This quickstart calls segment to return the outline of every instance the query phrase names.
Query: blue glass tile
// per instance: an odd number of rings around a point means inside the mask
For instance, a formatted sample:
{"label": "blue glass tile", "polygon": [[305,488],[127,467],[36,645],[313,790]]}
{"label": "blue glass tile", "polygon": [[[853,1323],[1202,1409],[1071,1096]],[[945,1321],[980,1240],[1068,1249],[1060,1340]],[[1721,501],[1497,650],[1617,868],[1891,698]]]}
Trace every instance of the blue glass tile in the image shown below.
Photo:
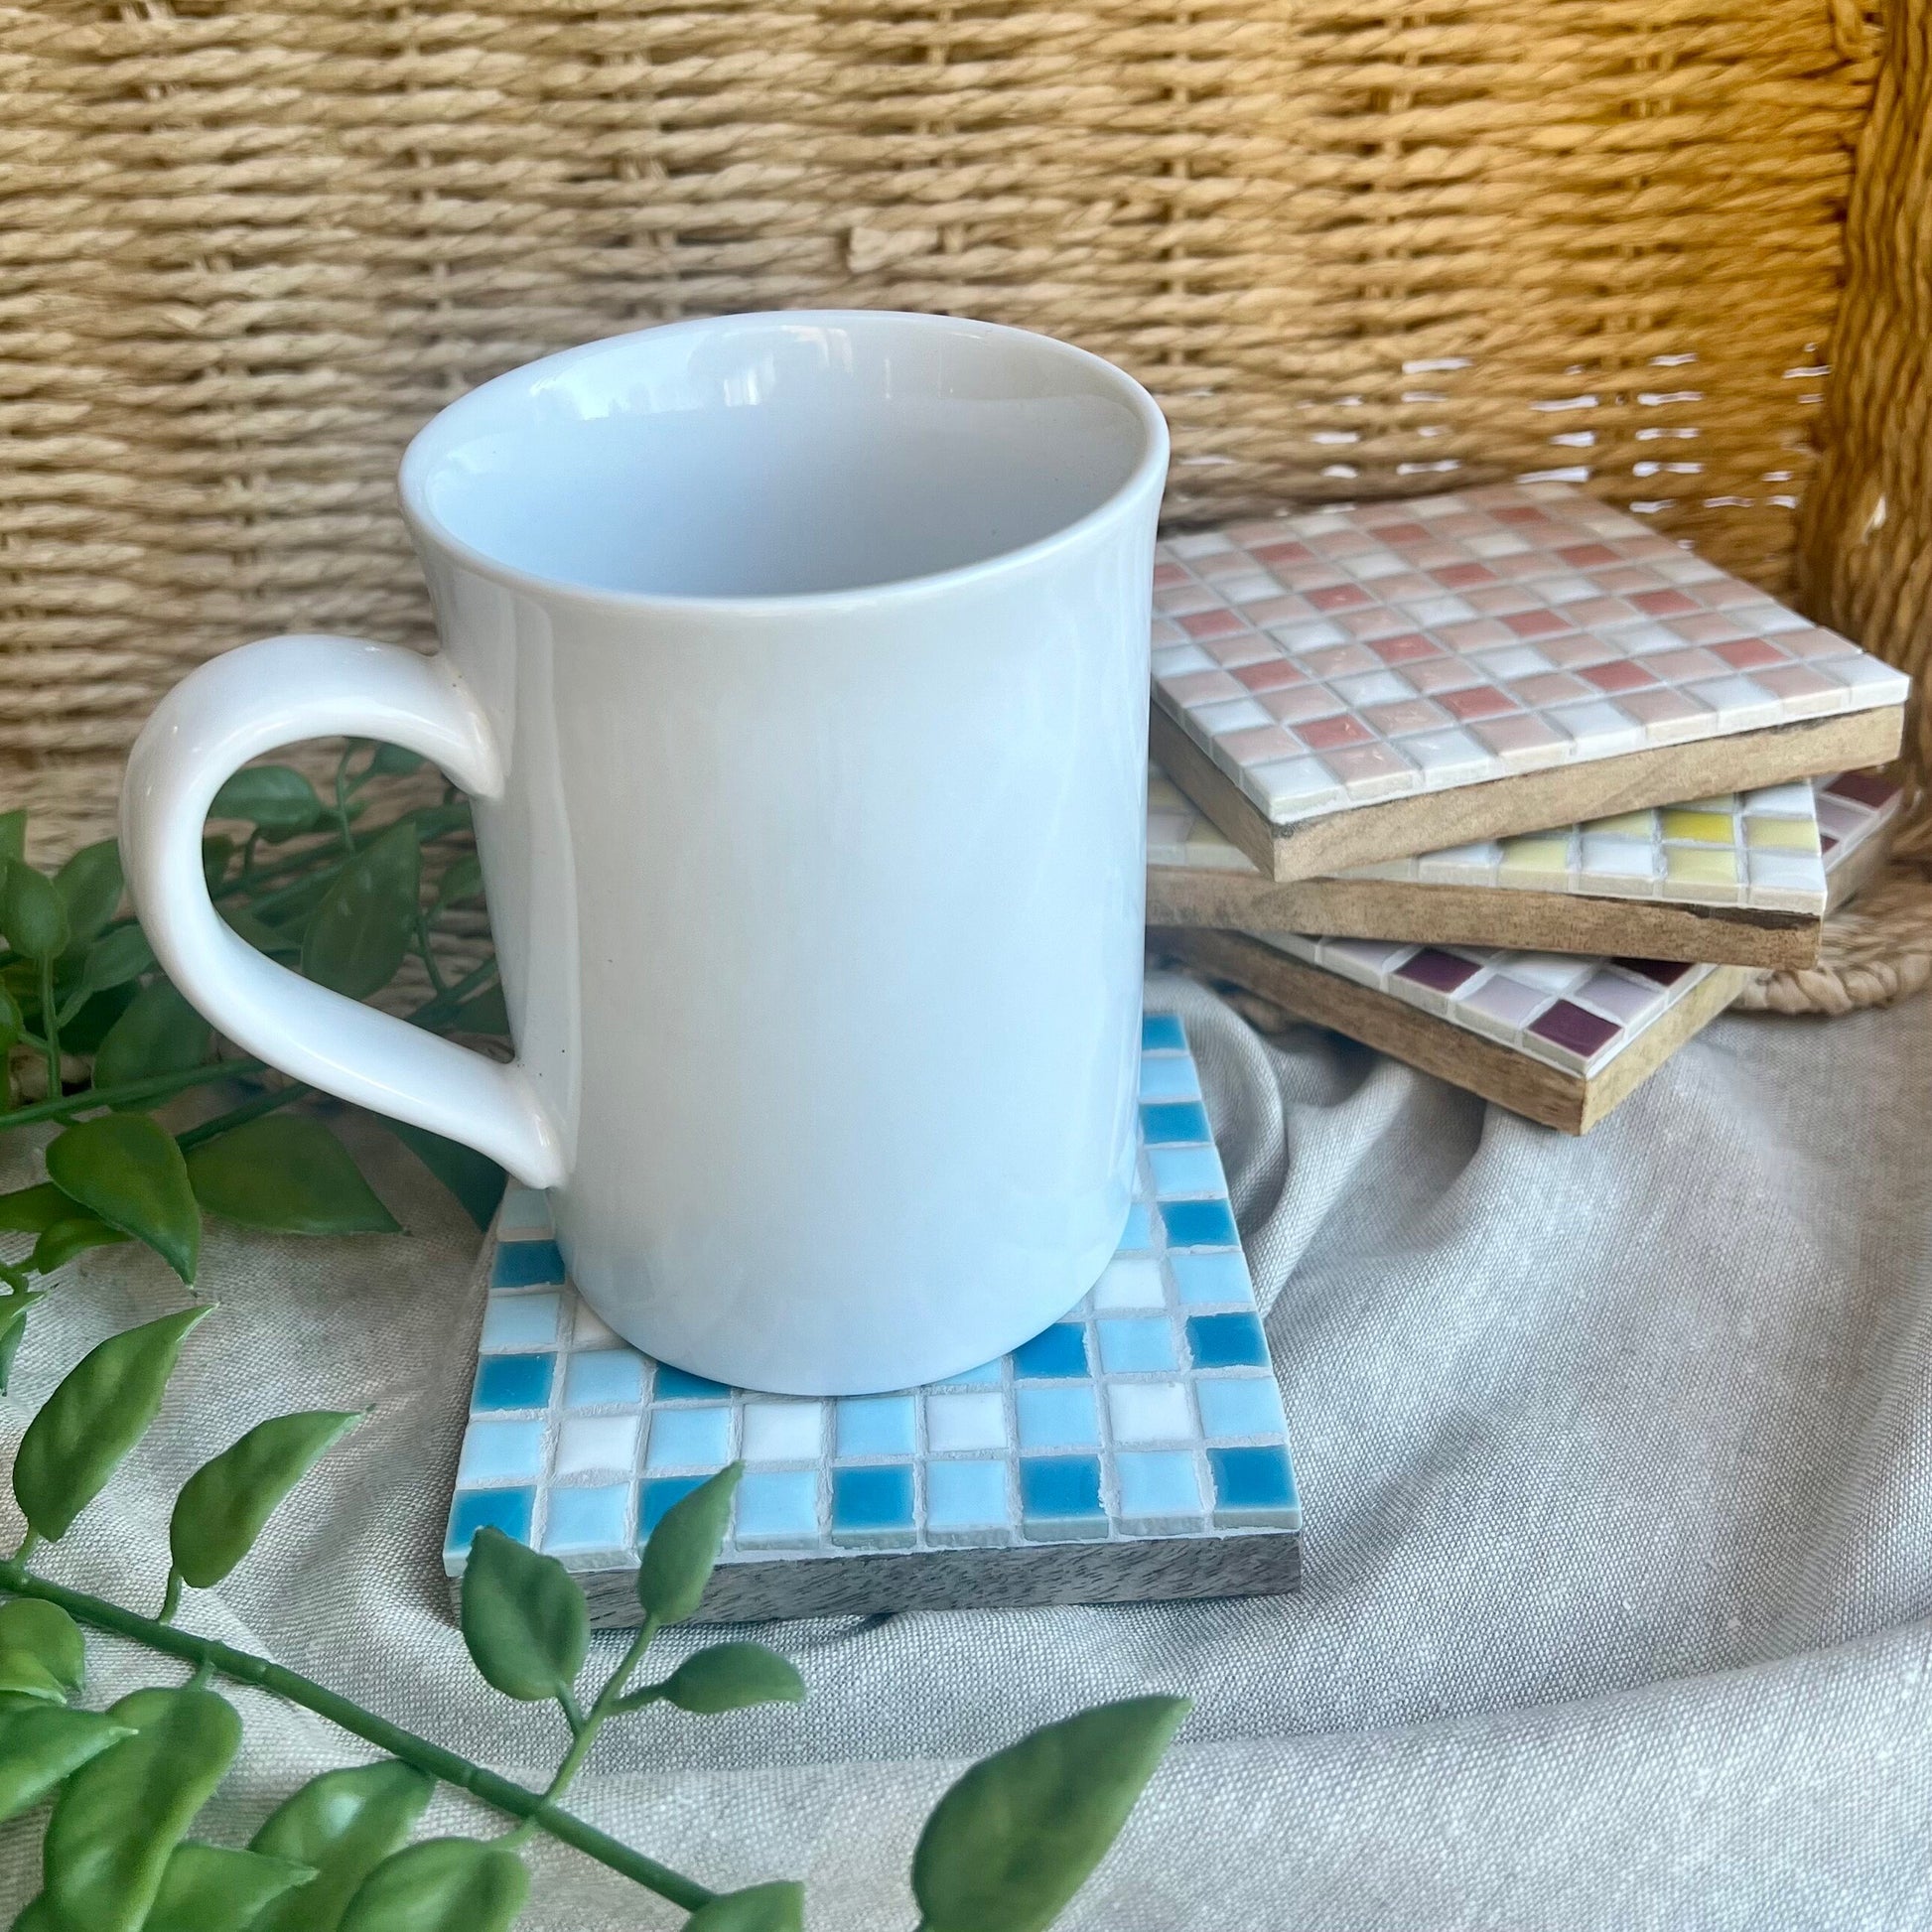
{"label": "blue glass tile", "polygon": [[1103,1518],[1098,1459],[1082,1456],[1023,1458],[1020,1464],[1023,1517],[1028,1521]]}
{"label": "blue glass tile", "polygon": [[497,1224],[500,1233],[510,1235],[537,1232],[549,1233],[552,1225],[545,1192],[511,1183],[505,1187],[500,1203]]}
{"label": "blue glass tile", "polygon": [[1182,1021],[1174,1014],[1149,1014],[1144,1016],[1142,1027],[1142,1045],[1144,1050],[1172,1050],[1184,1049],[1186,1043]]}
{"label": "blue glass tile", "polygon": [[1150,1204],[1137,1200],[1130,1207],[1117,1252],[1121,1254],[1145,1253],[1153,1248],[1152,1217]]}
{"label": "blue glass tile", "polygon": [[715,1400],[729,1396],[730,1391],[725,1385],[660,1362],[656,1367],[653,1394],[653,1401]]}
{"label": "blue glass tile", "polygon": [[1180,1302],[1190,1305],[1223,1305],[1231,1303],[1253,1305],[1252,1284],[1243,1255],[1237,1250],[1221,1252],[1175,1253],[1169,1258]]}
{"label": "blue glass tile", "polygon": [[1216,1494],[1217,1509],[1224,1511],[1290,1511],[1298,1507],[1298,1498],[1289,1459],[1283,1448],[1255,1448],[1213,1449],[1208,1451]]}
{"label": "blue glass tile", "polygon": [[640,1485],[638,1541],[645,1539],[672,1506],[699,1486],[705,1478],[697,1476],[648,1479]]}
{"label": "blue glass tile", "polygon": [[1140,1109],[1144,1137],[1149,1147],[1211,1141],[1211,1132],[1204,1108],[1197,1101],[1147,1105]]}
{"label": "blue glass tile", "polygon": [[813,1469],[792,1470],[754,1470],[744,1476],[737,1494],[736,1536],[739,1541],[810,1541],[818,1536],[817,1475]]}
{"label": "blue glass tile", "polygon": [[1188,1343],[1196,1368],[1268,1367],[1267,1345],[1259,1319],[1251,1313],[1221,1313],[1191,1316],[1187,1319]]}
{"label": "blue glass tile", "polygon": [[538,1480],[543,1470],[544,1429],[542,1421],[514,1422],[473,1421],[466,1432],[459,1461],[458,1480],[463,1486]]}
{"label": "blue glass tile", "polygon": [[627,1484],[593,1487],[553,1487],[550,1491],[542,1548],[547,1552],[580,1551],[621,1551],[628,1545],[626,1515],[629,1490]]}
{"label": "blue glass tile", "polygon": [[1215,1440],[1262,1436],[1281,1436],[1285,1431],[1285,1422],[1277,1388],[1272,1376],[1204,1377],[1195,1383],[1205,1436]]}
{"label": "blue glass tile", "polygon": [[480,1359],[472,1400],[473,1410],[485,1411],[542,1408],[548,1405],[555,1361],[552,1353],[485,1356]]}
{"label": "blue glass tile", "polygon": [[1029,1449],[1097,1447],[1099,1442],[1096,1406],[1092,1385],[1084,1382],[1049,1386],[1023,1386],[1015,1392],[1019,1437],[1022,1447]]}
{"label": "blue glass tile", "polygon": [[1151,1056],[1143,1059],[1141,1068],[1140,1097],[1144,1103],[1200,1099],[1199,1083],[1191,1059],[1186,1056]]}
{"label": "blue glass tile", "polygon": [[553,1347],[556,1342],[561,1297],[554,1295],[492,1296],[487,1304],[479,1346],[484,1352]]}
{"label": "blue glass tile", "polygon": [[1119,1481],[1122,1515],[1130,1519],[1197,1517],[1205,1513],[1194,1456],[1180,1451],[1123,1451],[1116,1453],[1115,1464]]}
{"label": "blue glass tile", "polygon": [[939,1531],[957,1531],[1002,1526],[1010,1521],[1005,1462],[998,1460],[942,1460],[929,1462],[926,1469],[927,1527]]}
{"label": "blue glass tile", "polygon": [[1218,1196],[1225,1194],[1225,1183],[1219,1158],[1212,1146],[1151,1149],[1149,1153],[1150,1166],[1157,1192],[1164,1200],[1191,1195],[1211,1194]]}
{"label": "blue glass tile", "polygon": [[630,1349],[604,1349],[571,1355],[566,1373],[564,1400],[567,1408],[637,1404],[642,1401],[644,1365],[642,1357]]}
{"label": "blue glass tile", "polygon": [[946,1378],[935,1386],[998,1386],[1002,1379],[1002,1363],[997,1359]]}
{"label": "blue glass tile", "polygon": [[534,1491],[525,1487],[460,1492],[454,1499],[446,1545],[450,1554],[467,1554],[477,1531],[490,1526],[520,1541],[528,1542],[533,1509]]}
{"label": "blue glass tile", "polygon": [[915,1445],[915,1403],[911,1394],[840,1399],[836,1406],[836,1453],[841,1457],[912,1454]]}
{"label": "blue glass tile", "polygon": [[1048,1327],[1013,1351],[1015,1376],[1026,1378],[1061,1378],[1086,1376],[1088,1371],[1083,1324],[1063,1322]]}
{"label": "blue glass tile", "polygon": [[1167,1370],[1178,1367],[1171,1321],[1165,1316],[1102,1319],[1098,1324],[1102,1366],[1110,1373]]}
{"label": "blue glass tile", "polygon": [[1239,1243],[1238,1230],[1229,1204],[1223,1199],[1164,1201],[1160,1210],[1171,1246],[1184,1248],[1233,1246]]}
{"label": "blue glass tile", "polygon": [[652,1415],[645,1463],[646,1469],[721,1467],[731,1459],[731,1410],[723,1405],[709,1407],[655,1411]]}
{"label": "blue glass tile", "polygon": [[502,1243],[498,1246],[492,1270],[491,1285],[495,1288],[521,1288],[564,1283],[565,1265],[559,1248],[555,1240],[529,1240]]}
{"label": "blue glass tile", "polygon": [[833,1476],[832,1525],[834,1532],[872,1532],[910,1529],[913,1522],[913,1488],[911,1467],[906,1464],[836,1469]]}

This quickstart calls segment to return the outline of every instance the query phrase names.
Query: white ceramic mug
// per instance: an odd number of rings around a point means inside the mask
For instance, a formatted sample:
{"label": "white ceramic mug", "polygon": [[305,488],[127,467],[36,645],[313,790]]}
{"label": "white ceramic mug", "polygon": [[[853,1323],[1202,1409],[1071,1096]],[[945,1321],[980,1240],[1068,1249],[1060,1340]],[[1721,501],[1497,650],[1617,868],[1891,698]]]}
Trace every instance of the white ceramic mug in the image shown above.
{"label": "white ceramic mug", "polygon": [[[244,1049],[321,1089],[475,1146],[552,1196],[560,1240],[579,1290],[619,1333],[668,1363],[749,1388],[827,1395],[911,1385],[996,1357],[1067,1311],[1098,1277],[1124,1228],[1135,1159],[1151,554],[1167,457],[1166,425],[1149,394],[1109,363],[1051,339],[976,322],[890,313],[791,313],[693,321],[590,345],[501,375],[448,407],[414,439],[401,466],[401,498],[437,610],[440,655],[331,635],[282,636],[241,647],[199,668],[160,705],[129,760],[121,835],[131,892],[157,957],[183,994]],[[214,914],[200,869],[204,817],[220,782],[247,759],[302,739],[339,733],[388,741],[430,757],[471,794],[517,1056],[505,1067],[304,981],[247,946]]]}

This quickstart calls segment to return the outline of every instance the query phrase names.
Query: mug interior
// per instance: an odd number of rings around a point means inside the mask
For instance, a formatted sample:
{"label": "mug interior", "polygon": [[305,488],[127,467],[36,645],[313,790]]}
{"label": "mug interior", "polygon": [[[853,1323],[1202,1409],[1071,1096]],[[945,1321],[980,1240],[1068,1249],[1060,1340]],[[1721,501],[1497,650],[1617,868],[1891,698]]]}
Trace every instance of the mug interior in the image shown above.
{"label": "mug interior", "polygon": [[667,598],[758,599],[845,592],[957,571],[1051,538],[1102,509],[1166,451],[1159,411],[1137,384],[1102,360],[1041,336],[947,318],[858,312],[747,316],[669,326],[568,351],[494,379],[446,409],[413,443],[403,466],[403,499],[417,523],[509,570],[590,590]]}

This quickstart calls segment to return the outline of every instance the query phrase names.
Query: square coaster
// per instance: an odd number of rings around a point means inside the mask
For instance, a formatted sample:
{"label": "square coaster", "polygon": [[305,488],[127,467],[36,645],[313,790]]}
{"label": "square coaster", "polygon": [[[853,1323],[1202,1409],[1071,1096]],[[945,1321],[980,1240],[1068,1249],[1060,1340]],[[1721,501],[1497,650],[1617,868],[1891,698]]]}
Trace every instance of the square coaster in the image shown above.
{"label": "square coaster", "polygon": [[446,1574],[459,1581],[474,1534],[486,1523],[555,1556],[580,1575],[599,1624],[636,1623],[636,1545],[673,1502],[734,1457],[746,1462],[730,1532],[700,1614],[707,1621],[918,1609],[1274,1593],[1299,1586],[1301,1511],[1273,1367],[1183,1026],[1175,1015],[1151,1013],[1144,1019],[1138,1191],[1118,1255],[1078,1308],[1007,1356],[925,1388],[848,1399],[787,1398],[737,1390],[653,1361],[621,1341],[572,1291],[541,1194],[511,1186],[481,1264],[489,1285],[444,1552]]}
{"label": "square coaster", "polygon": [[[1156,949],[1224,975],[1303,1018],[1325,1026],[1570,1134],[1587,1132],[1733,999],[1751,975],[1746,968],[1627,956],[1596,957],[1264,932],[1228,932],[1169,927],[1150,935]],[[1844,902],[1883,860],[1887,834],[1903,799],[1898,787],[1864,772],[1816,782],[1816,809],[1832,905]]]}
{"label": "square coaster", "polygon": [[1150,922],[1583,952],[1630,952],[1653,958],[1784,967],[1810,966],[1818,956],[1828,890],[1812,786],[1807,780],[1629,812],[1503,840],[1478,841],[1301,882],[1271,882],[1156,767],[1150,767],[1148,916]]}
{"label": "square coaster", "polygon": [[1628,517],[1564,484],[1508,484],[1413,501],[1238,524],[1173,538],[1157,550],[1151,740],[1167,771],[1267,876],[1284,882],[1444,846],[1883,761],[1897,752],[1906,677]]}

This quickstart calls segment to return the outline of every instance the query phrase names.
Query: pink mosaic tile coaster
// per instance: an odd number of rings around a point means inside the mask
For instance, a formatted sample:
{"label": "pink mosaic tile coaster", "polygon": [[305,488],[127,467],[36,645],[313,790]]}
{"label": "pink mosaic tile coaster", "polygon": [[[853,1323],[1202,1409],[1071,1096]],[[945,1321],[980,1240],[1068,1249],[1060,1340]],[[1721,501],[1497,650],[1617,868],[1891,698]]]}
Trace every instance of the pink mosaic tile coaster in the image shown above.
{"label": "pink mosaic tile coaster", "polygon": [[1171,539],[1157,550],[1153,667],[1156,701],[1272,824],[1282,826],[1381,801],[1835,715],[1902,705],[1906,677],[1629,517],[1565,484],[1502,485],[1413,501],[1238,524]]}

